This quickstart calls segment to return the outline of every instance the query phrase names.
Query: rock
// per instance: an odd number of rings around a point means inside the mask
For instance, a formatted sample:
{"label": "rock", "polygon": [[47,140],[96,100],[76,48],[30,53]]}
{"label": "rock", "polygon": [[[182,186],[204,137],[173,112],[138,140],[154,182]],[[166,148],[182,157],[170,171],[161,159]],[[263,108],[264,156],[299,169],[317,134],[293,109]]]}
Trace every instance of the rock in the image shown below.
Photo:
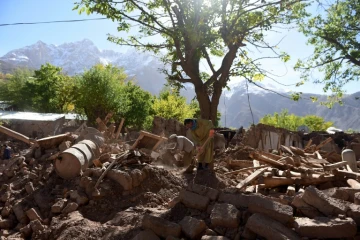
{"label": "rock", "polygon": [[216,232],[211,229],[206,229],[205,234],[205,235],[216,236],[217,235]]}
{"label": "rock", "polygon": [[153,231],[149,230],[144,230],[146,231],[142,231],[133,238],[132,240],[160,240],[160,239]]}
{"label": "rock", "polygon": [[11,213],[11,209],[12,211],[11,206],[5,206],[1,211],[1,216],[4,218],[10,217],[9,216]]}
{"label": "rock", "polygon": [[212,236],[204,235],[206,236],[202,236],[201,240],[230,240],[226,237],[222,236]]}
{"label": "rock", "polygon": [[171,236],[169,236],[164,240],[183,240],[183,238],[181,239]]}
{"label": "rock", "polygon": [[286,223],[292,221],[293,219],[293,208],[290,206],[282,204],[260,196],[257,196],[252,198],[248,205],[249,211],[253,213],[261,213],[265,215],[282,223]]}
{"label": "rock", "polygon": [[0,219],[0,229],[11,229],[15,227],[16,226],[16,222],[12,219]]}
{"label": "rock", "polygon": [[244,239],[255,240],[257,236],[254,232],[247,228],[245,228],[241,235],[241,238]]}
{"label": "rock", "polygon": [[246,228],[247,228],[253,232],[267,239],[282,239],[297,240],[301,240],[301,239],[296,233],[279,222],[264,215],[262,214],[256,213],[251,216],[246,224]]}
{"label": "rock", "polygon": [[58,201],[51,207],[51,212],[54,213],[61,213],[61,212],[64,208],[67,202],[67,200],[66,199],[62,199]]}
{"label": "rock", "polygon": [[130,175],[132,179],[132,185],[135,187],[139,186],[143,180],[143,178],[141,170],[137,169],[135,169],[130,172]]}
{"label": "rock", "polygon": [[185,190],[181,190],[180,193],[179,198],[180,196],[180,201],[186,206],[190,208],[192,208],[200,210],[205,211],[208,205],[210,200],[208,197],[199,195],[200,194],[193,193]]}
{"label": "rock", "polygon": [[27,225],[23,227],[19,230],[24,236],[26,238],[30,237],[32,234],[32,229],[30,225],[31,224],[27,224]]}
{"label": "rock", "polygon": [[26,182],[25,189],[28,194],[30,194],[34,192],[34,187],[32,182],[28,182],[27,184]]}
{"label": "rock", "polygon": [[21,203],[19,202],[17,202],[12,208],[13,211],[17,219],[20,223],[27,224],[29,222],[29,218],[27,216],[24,211]]}
{"label": "rock", "polygon": [[126,172],[114,169],[113,169],[109,171],[106,176],[110,179],[118,183],[122,186],[125,191],[131,190],[133,185],[132,181],[132,177]]}
{"label": "rock", "polygon": [[188,190],[192,192],[196,193],[203,196],[207,196],[211,201],[216,201],[219,195],[219,190],[217,190],[212,188],[197,184],[191,184],[188,186]]}
{"label": "rock", "polygon": [[210,216],[211,222],[213,226],[219,226],[229,228],[234,228],[238,227],[240,220],[239,215],[240,217],[240,213],[235,206],[227,203],[218,203],[214,205],[214,206]]}
{"label": "rock", "polygon": [[37,148],[34,153],[34,157],[35,159],[39,159],[42,155],[42,153],[41,148]]}
{"label": "rock", "polygon": [[357,232],[357,228],[356,224],[353,219],[349,218],[342,219],[336,218],[318,217],[314,219],[304,218],[296,218],[294,223],[295,231],[304,237],[315,238],[322,238],[320,239],[329,238],[353,238]]}
{"label": "rock", "polygon": [[89,200],[85,194],[82,194],[77,191],[74,191],[70,193],[70,196],[71,200],[75,201],[79,206],[84,205],[86,205],[89,201]]}
{"label": "rock", "polygon": [[319,212],[316,208],[306,203],[302,198],[302,194],[298,194],[300,195],[295,196],[291,204],[293,206],[305,216],[312,218],[323,216],[323,214]]}
{"label": "rock", "polygon": [[177,223],[170,222],[162,218],[153,216],[146,214],[143,219],[142,226],[145,229],[149,229],[159,236],[165,238],[169,236],[179,237],[181,233],[181,229],[180,225],[176,224]]}
{"label": "rock", "polygon": [[63,208],[62,213],[66,214],[76,211],[78,207],[78,204],[73,202],[69,202],[71,203],[68,203],[64,209]]}
{"label": "rock", "polygon": [[218,200],[219,202],[223,202],[231,204],[238,208],[247,208],[250,201],[251,201],[252,197],[257,196],[255,195],[239,194],[221,193]]}
{"label": "rock", "polygon": [[310,186],[306,188],[302,198],[306,203],[316,208],[321,212],[327,216],[336,216],[339,214],[346,214],[347,211],[349,207],[349,204],[344,201],[330,197],[316,188],[312,186]]}
{"label": "rock", "polygon": [[59,146],[60,153],[61,152],[62,152],[66,150],[71,147],[71,141],[66,141],[62,142]]}
{"label": "rock", "polygon": [[354,203],[358,205],[360,205],[360,192],[356,193],[354,195]]}
{"label": "rock", "polygon": [[26,214],[30,220],[31,221],[36,220],[40,220],[38,221],[42,222],[42,217],[41,219],[40,214],[37,209],[33,208],[32,208],[28,210],[27,209]]}
{"label": "rock", "polygon": [[43,231],[45,228],[44,227],[39,220],[34,220],[30,222],[30,224],[32,231],[37,233]]}
{"label": "rock", "polygon": [[204,221],[203,220],[199,220],[195,218],[188,216],[187,216],[183,218],[179,223],[185,235],[191,239],[196,239],[200,237],[202,232],[206,229],[206,225]]}

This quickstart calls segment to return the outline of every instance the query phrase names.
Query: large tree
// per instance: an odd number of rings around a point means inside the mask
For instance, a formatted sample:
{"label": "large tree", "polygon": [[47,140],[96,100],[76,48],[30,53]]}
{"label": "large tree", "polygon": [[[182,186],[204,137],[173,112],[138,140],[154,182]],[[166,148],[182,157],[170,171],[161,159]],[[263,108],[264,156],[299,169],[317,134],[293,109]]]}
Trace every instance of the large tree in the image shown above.
{"label": "large tree", "polygon": [[[319,6],[320,12],[316,15],[310,15],[300,22],[300,29],[309,39],[307,43],[314,46],[314,53],[310,58],[303,61],[299,61],[295,67],[302,72],[302,76],[305,81],[311,79],[316,83],[323,84],[325,93],[329,90],[333,92],[336,100],[342,99],[343,91],[343,86],[350,81],[358,81],[360,76],[360,5],[358,0],[331,0],[330,3],[326,1],[320,1]],[[314,69],[322,73],[317,75],[311,73]]]}
{"label": "large tree", "polygon": [[[103,0],[82,0],[76,4],[74,9],[79,9],[79,12],[98,13],[118,22],[118,31],[127,31],[134,34],[125,39],[111,35],[107,36],[109,40],[121,45],[133,46],[146,51],[151,51],[164,54],[162,58],[166,66],[172,66],[164,69],[171,84],[180,87],[187,82],[194,85],[196,96],[200,106],[202,119],[210,119],[215,122],[220,97],[222,93],[222,89],[226,87],[230,77],[242,77],[250,81],[262,78],[270,72],[261,68],[259,60],[266,58],[280,58],[287,62],[289,58],[287,54],[276,52],[275,46],[266,41],[266,33],[271,30],[273,26],[287,24],[296,19],[303,14],[304,0],[211,0],[127,0],[123,1]],[[256,48],[262,50],[266,48],[272,50],[275,55],[258,57],[250,56],[251,51]],[[204,64],[208,70],[202,69]],[[220,61],[215,65],[216,58]]]}

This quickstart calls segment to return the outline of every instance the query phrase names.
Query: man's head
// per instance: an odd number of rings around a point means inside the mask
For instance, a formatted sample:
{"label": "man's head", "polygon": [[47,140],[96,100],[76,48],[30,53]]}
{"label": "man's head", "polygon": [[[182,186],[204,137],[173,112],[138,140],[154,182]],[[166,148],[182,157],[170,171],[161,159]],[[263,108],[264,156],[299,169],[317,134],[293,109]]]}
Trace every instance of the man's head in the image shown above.
{"label": "man's head", "polygon": [[184,122],[184,124],[187,130],[192,128],[193,124],[193,119],[185,119]]}

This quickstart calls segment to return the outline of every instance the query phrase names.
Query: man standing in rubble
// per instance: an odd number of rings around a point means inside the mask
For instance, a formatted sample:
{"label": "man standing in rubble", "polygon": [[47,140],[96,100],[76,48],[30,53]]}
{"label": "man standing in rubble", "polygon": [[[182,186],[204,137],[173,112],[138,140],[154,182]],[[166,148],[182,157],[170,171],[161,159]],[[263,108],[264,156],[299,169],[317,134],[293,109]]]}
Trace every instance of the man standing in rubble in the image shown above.
{"label": "man standing in rubble", "polygon": [[197,170],[206,170],[210,167],[208,166],[213,163],[213,157],[214,143],[213,139],[214,135],[214,127],[211,120],[197,119],[185,119],[184,124],[187,130],[191,129],[190,130],[192,139],[197,147],[198,157],[198,165]]}
{"label": "man standing in rubble", "polygon": [[184,152],[183,160],[185,168],[186,166],[187,168],[185,171],[185,173],[192,173],[194,168],[194,164],[193,157],[195,154],[195,150],[194,143],[187,138],[183,136],[177,136],[176,134],[172,134],[168,139],[173,141],[176,140],[176,144],[175,148],[176,148],[179,150]]}
{"label": "man standing in rubble", "polygon": [[7,160],[10,159],[11,159],[11,147],[6,144],[4,146],[3,155],[3,159]]}

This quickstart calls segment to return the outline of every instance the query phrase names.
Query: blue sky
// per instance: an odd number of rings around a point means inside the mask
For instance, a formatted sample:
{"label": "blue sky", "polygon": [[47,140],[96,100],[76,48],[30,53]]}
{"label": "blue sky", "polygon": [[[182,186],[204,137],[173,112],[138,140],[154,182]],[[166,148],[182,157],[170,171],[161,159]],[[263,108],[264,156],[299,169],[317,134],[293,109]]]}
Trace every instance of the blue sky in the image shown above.
{"label": "blue sky", "polygon": [[[117,24],[109,20],[94,21],[71,23],[40,24],[36,25],[26,25],[8,26],[0,27],[0,56],[2,56],[11,50],[30,45],[40,40],[46,43],[58,45],[67,42],[79,41],[85,38],[90,39],[100,49],[111,49],[117,51],[125,51],[124,47],[121,47],[107,41],[107,34],[121,35],[116,31]],[[92,15],[88,16],[85,14],[79,15],[77,11],[71,11],[76,1],[70,0],[0,0],[0,24],[24,22],[52,21],[91,18],[104,17],[100,15]],[[291,60],[285,67],[281,62],[272,60],[262,63],[267,69],[279,75],[285,76],[275,79],[285,84],[292,84],[297,82],[300,74],[291,70],[297,59],[302,59],[311,55],[312,51],[312,47],[306,45],[306,38],[295,30],[278,32],[268,35],[272,42],[278,42],[281,38],[285,37],[279,45],[280,50],[284,51],[290,54]],[[322,93],[322,86],[313,84],[309,82],[299,88],[281,86],[270,80],[266,80],[265,83],[270,84],[278,88],[313,93]],[[352,93],[358,91],[360,86],[359,82],[347,84],[346,89],[347,93]]]}

